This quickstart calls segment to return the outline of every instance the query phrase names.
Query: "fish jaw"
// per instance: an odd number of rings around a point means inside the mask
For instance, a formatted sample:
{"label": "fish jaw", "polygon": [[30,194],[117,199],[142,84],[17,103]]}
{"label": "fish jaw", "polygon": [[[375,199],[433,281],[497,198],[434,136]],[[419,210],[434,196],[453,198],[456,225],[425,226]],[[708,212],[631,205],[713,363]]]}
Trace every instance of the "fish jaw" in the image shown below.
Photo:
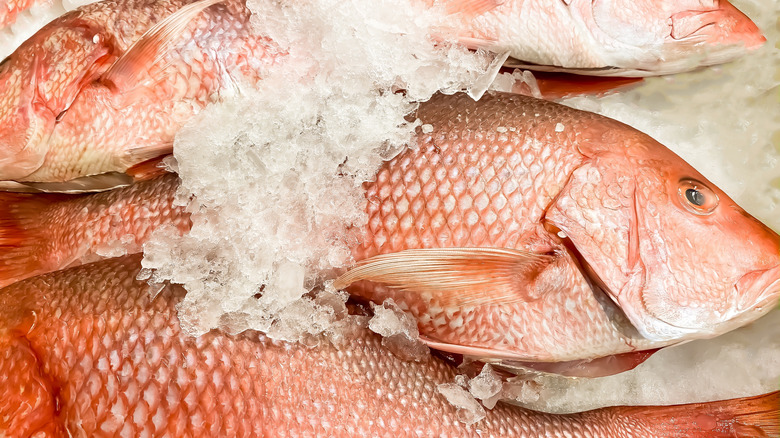
{"label": "fish jaw", "polygon": [[743,13],[726,0],[719,0],[715,9],[699,11],[683,11],[670,16],[671,32],[665,39],[663,55],[669,61],[659,71],[664,74],[674,73],[685,70],[689,66],[694,67],[714,65],[729,62],[749,52],[757,49],[765,43],[766,39],[756,24]]}

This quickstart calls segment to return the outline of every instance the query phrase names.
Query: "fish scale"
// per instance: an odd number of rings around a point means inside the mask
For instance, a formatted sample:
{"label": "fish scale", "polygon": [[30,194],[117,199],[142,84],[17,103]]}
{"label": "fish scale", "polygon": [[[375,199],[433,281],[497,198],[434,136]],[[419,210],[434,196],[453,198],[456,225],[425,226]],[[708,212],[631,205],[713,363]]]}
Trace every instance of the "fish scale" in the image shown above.
{"label": "fish scale", "polygon": [[169,437],[194,436],[278,437],[309,436],[349,437],[356,436],[389,437],[424,436],[528,438],[566,436],[578,438],[603,437],[711,436],[712,430],[689,425],[694,415],[708,415],[730,434],[741,422],[777,430],[777,418],[747,415],[778,404],[777,394],[752,399],[678,407],[610,408],[578,414],[556,415],[538,413],[501,403],[487,413],[486,418],[472,427],[460,423],[456,409],[438,391],[438,385],[454,380],[455,370],[431,356],[416,362],[405,362],[382,348],[379,337],[356,325],[347,343],[334,345],[323,339],[314,347],[279,342],[253,331],[233,336],[214,331],[196,338],[182,334],[174,309],[185,293],[180,286],[167,286],[152,299],[147,283],[135,280],[140,269],[140,256],[126,256],[25,280],[2,290],[0,299],[0,385],[0,432],[10,437],[31,436],[37,432],[50,437],[72,436]]}
{"label": "fish scale", "polygon": [[[488,360],[563,362],[598,358],[659,348],[694,338],[711,337],[763,315],[778,297],[780,237],[744,211],[678,156],[650,137],[614,120],[530,97],[489,92],[477,102],[464,95],[439,95],[422,104],[414,115],[422,125],[418,130],[415,145],[382,165],[375,180],[365,184],[368,221],[353,252],[357,265],[337,280],[336,285],[378,303],[390,298],[417,318],[423,339],[432,347]],[[684,199],[686,183],[698,187],[700,197],[715,205],[711,212]],[[719,245],[727,245],[738,262]],[[719,236],[711,241],[700,237]]]}
{"label": "fish scale", "polygon": [[3,253],[0,263],[0,287],[20,279],[97,259],[106,254],[141,251],[141,244],[146,242],[153,231],[163,226],[168,226],[180,233],[188,231],[191,225],[189,216],[184,207],[175,205],[174,198],[180,181],[176,174],[165,174],[152,179],[134,184],[128,187],[91,195],[28,194],[0,193],[0,201],[5,207],[0,214],[0,243]]}
{"label": "fish scale", "polygon": [[[573,169],[584,161],[575,143],[567,140],[575,131],[580,141],[589,142],[588,133],[598,136],[593,130],[579,128],[593,125],[596,117],[573,118],[570,108],[541,101],[518,105],[524,98],[487,96],[479,103],[463,96],[436,98],[422,105],[416,116],[434,128],[430,134],[419,132],[416,147],[383,164],[374,182],[366,184],[368,227],[365,240],[352,252],[356,260],[415,248],[482,247],[503,247],[545,251],[562,248],[560,240],[546,232],[540,220],[546,209],[564,185]],[[624,334],[613,324],[594,297],[590,285],[577,272],[564,269],[560,274],[569,280],[570,290],[559,294],[550,294],[537,302],[450,309],[433,299],[417,298],[379,285],[363,284],[349,291],[380,302],[389,297],[411,310],[420,322],[420,331],[439,340],[468,345],[492,345],[517,352],[532,360],[563,361],[581,358],[585,355],[603,356],[653,347],[652,343]],[[558,122],[566,122],[567,132],[555,132]],[[453,326],[455,319],[464,321]],[[480,220],[469,220],[475,214]],[[564,301],[575,303],[566,307]]]}
{"label": "fish scale", "polygon": [[[0,102],[5,129],[0,135],[13,160],[20,160],[0,171],[2,179],[31,182],[63,182],[91,175],[126,171],[134,165],[171,152],[174,134],[207,104],[220,99],[225,92],[231,93],[235,83],[245,79],[250,83],[258,81],[262,72],[280,53],[267,39],[250,31],[248,21],[250,14],[243,0],[226,0],[210,6],[185,22],[184,29],[162,39],[170,42],[170,46],[161,45],[160,52],[140,52],[133,44],[139,41],[158,41],[146,32],[165,19],[178,16],[187,6],[201,4],[194,0],[108,0],[82,7],[55,20],[27,41],[11,55],[1,71]],[[117,61],[131,57],[124,69],[113,69]],[[32,78],[36,87],[32,89],[23,77]],[[34,105],[30,103],[35,92],[41,94]]]}

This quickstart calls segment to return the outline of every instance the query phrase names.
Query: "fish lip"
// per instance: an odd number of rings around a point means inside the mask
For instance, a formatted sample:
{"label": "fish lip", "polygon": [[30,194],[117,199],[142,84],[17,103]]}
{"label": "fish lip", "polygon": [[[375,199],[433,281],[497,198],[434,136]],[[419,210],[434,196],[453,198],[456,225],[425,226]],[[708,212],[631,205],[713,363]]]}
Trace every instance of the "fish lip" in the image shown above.
{"label": "fish lip", "polygon": [[737,305],[738,312],[743,312],[752,308],[759,307],[763,304],[772,300],[780,298],[780,264],[771,268],[762,270],[752,271],[742,276],[734,286],[739,298]]}
{"label": "fish lip", "polygon": [[725,314],[726,318],[707,329],[700,327],[692,327],[673,324],[646,309],[658,321],[672,328],[695,335],[695,338],[706,338],[715,336],[740,327],[757,319],[773,308],[772,302],[780,301],[780,264],[772,268],[751,271],[741,277],[733,287],[736,298],[732,301],[733,307]]}

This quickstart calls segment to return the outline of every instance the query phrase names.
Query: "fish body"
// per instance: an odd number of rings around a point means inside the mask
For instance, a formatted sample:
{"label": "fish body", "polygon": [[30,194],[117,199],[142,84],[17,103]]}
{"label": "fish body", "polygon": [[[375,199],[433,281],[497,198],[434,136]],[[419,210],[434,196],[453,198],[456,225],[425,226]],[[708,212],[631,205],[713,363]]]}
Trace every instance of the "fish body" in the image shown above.
{"label": "fish body", "polygon": [[365,184],[368,223],[362,231],[362,243],[352,251],[358,265],[337,280],[336,286],[378,302],[391,298],[416,316],[421,333],[434,348],[480,357],[525,361],[556,362],[594,358],[661,347],[690,339],[712,337],[757,318],[777,303],[780,290],[780,237],[743,210],[686,162],[648,136],[612,119],[524,96],[490,92],[477,103],[465,96],[435,96],[415,113],[421,122],[415,146],[382,165],[374,181]]}
{"label": "fish body", "polygon": [[258,81],[261,68],[271,58],[269,41],[250,33],[248,26],[249,13],[242,0],[161,0],[111,0],[85,6],[54,20],[22,45],[0,67],[0,120],[4,121],[0,135],[0,180],[35,182],[68,181],[90,175],[126,171],[136,165],[171,152],[174,133],[198,111],[243,80]]}
{"label": "fish body", "polygon": [[756,25],[745,15],[726,0],[611,0],[607,1],[569,0],[551,2],[546,0],[508,0],[504,1],[455,0],[443,3],[461,19],[459,35],[466,44],[500,53],[507,52],[518,61],[509,63],[545,71],[565,71],[589,75],[616,76],[650,76],[677,73],[703,66],[728,62],[762,45],[766,40]]}
{"label": "fish body", "polygon": [[777,394],[723,402],[665,407],[618,407],[568,415],[543,414],[500,403],[481,422],[469,427],[459,422],[455,408],[437,390],[438,385],[454,381],[455,370],[431,356],[419,362],[405,362],[382,348],[379,337],[357,326],[346,343],[334,345],[323,339],[314,348],[274,341],[255,331],[233,336],[214,331],[196,338],[182,334],[174,309],[185,293],[180,286],[166,286],[153,297],[149,285],[136,279],[140,266],[140,256],[127,256],[37,277],[14,284],[0,292],[0,346],[0,432],[9,437],[34,436],[204,436],[269,437],[292,436],[389,436],[516,437],[566,436],[581,437],[755,436],[756,432],[770,436],[778,430]]}
{"label": "fish body", "polygon": [[111,191],[86,195],[0,193],[0,203],[4,206],[0,218],[0,287],[37,274],[54,271],[109,255],[140,252],[142,245],[153,231],[164,225],[169,226],[181,233],[188,231],[191,226],[189,216],[184,207],[175,205],[175,193],[180,181],[175,174],[166,174],[155,178]]}

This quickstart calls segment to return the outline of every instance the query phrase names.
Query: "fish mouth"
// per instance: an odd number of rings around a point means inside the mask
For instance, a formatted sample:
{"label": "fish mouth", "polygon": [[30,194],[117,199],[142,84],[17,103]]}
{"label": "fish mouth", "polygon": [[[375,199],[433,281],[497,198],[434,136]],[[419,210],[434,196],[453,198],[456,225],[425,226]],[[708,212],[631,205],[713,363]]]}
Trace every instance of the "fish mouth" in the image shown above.
{"label": "fish mouth", "polygon": [[742,12],[726,0],[721,0],[714,3],[711,8],[699,10],[689,10],[676,13],[670,17],[671,25],[670,37],[673,41],[695,43],[705,43],[717,49],[726,46],[738,46],[744,50],[755,50],[765,43],[766,39],[756,24]]}
{"label": "fish mouth", "polygon": [[698,326],[692,326],[677,324],[671,322],[653,312],[645,306],[646,311],[660,322],[672,328],[685,332],[689,332],[697,338],[709,338],[739,328],[761,317],[774,307],[780,299],[780,264],[774,268],[752,271],[742,276],[733,287],[734,297],[728,310],[718,315],[718,320],[711,322],[706,328],[702,324]]}
{"label": "fish mouth", "polygon": [[769,269],[754,271],[744,275],[735,285],[736,293],[739,298],[736,304],[738,312],[743,312],[769,304],[773,301],[777,301],[780,297],[780,265]]}

